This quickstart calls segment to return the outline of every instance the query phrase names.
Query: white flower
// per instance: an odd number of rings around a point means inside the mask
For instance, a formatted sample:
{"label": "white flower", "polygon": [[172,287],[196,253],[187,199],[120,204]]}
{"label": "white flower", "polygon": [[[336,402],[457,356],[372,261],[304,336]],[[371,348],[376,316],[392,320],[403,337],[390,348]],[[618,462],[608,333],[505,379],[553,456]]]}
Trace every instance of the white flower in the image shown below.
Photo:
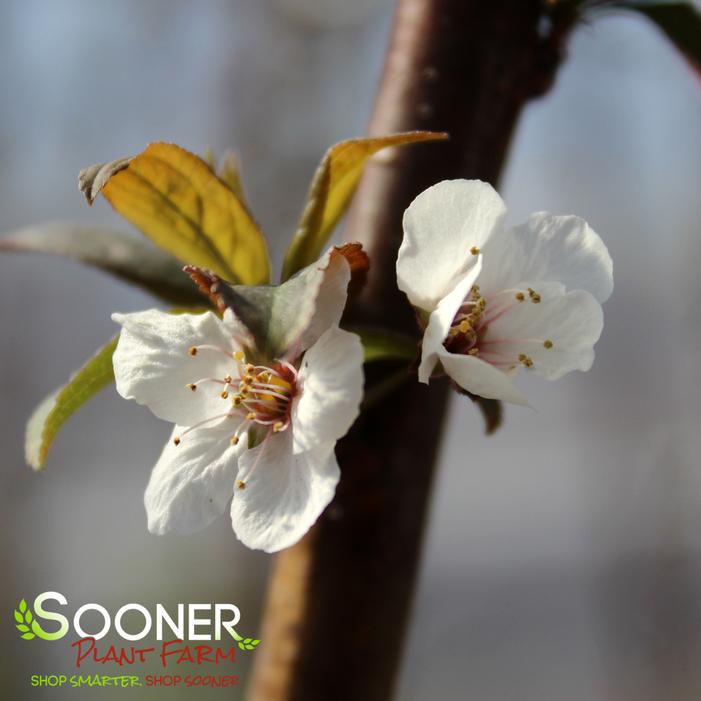
{"label": "white flower", "polygon": [[419,195],[406,210],[403,223],[404,235],[397,262],[398,283],[425,323],[419,379],[426,384],[438,363],[454,382],[474,395],[523,404],[527,401],[511,380],[521,367],[553,380],[573,370],[589,370],[595,357],[593,348],[604,326],[601,305],[611,294],[613,286],[612,263],[608,250],[598,235],[580,217],[533,213],[526,223],[509,230],[504,227],[505,204],[491,186],[479,181],[456,180],[437,183]]}
{"label": "white flower", "polygon": [[[340,474],[334,452],[335,442],[347,432],[357,415],[362,393],[362,347],[357,336],[338,328],[350,272],[344,257],[330,254],[312,269],[287,283],[295,295],[296,321],[279,320],[285,330],[295,332],[274,357],[267,357],[252,334],[228,308],[221,319],[213,313],[173,315],[154,310],[112,316],[123,328],[113,360],[118,393],[150,408],[157,417],[176,425],[153,471],[144,497],[150,531],[160,534],[172,531],[186,533],[201,529],[224,511],[230,499],[232,524],[237,537],[249,547],[273,552],[294,544],[306,533],[333,497]],[[246,288],[253,293],[275,291],[276,311],[287,296],[281,288]]]}

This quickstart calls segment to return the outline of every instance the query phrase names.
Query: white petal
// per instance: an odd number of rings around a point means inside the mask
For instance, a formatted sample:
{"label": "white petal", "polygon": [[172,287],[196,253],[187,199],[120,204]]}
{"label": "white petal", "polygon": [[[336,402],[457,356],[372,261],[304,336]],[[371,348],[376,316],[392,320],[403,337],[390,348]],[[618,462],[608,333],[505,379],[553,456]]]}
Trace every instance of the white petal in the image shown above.
{"label": "white petal", "polygon": [[428,383],[432,372],[438,360],[438,353],[443,347],[443,343],[458,310],[469,293],[480,272],[482,264],[482,256],[480,255],[474,267],[461,279],[450,293],[440,301],[436,308],[430,315],[428,324],[423,336],[421,361],[418,371],[419,382]]}
{"label": "white petal", "polygon": [[310,450],[321,444],[336,440],[346,434],[358,414],[363,391],[363,347],[357,335],[341,330],[336,326],[326,331],[304,356],[300,369],[299,378],[301,393],[294,401],[291,417],[291,422],[294,439],[294,449],[296,453]]}
{"label": "white petal", "polygon": [[408,297],[412,305],[430,312],[453,288],[476,261],[470,250],[474,247],[481,249],[494,232],[501,229],[505,208],[503,201],[491,186],[481,181],[452,180],[441,182],[429,188],[416,197],[404,214],[404,237],[399,252],[397,263],[398,286]]}
{"label": "white petal", "polygon": [[464,389],[476,395],[486,398],[497,399],[516,404],[527,405],[527,401],[520,391],[513,385],[506,373],[505,373],[486,362],[474,356],[453,354],[445,350],[439,353],[440,360],[447,374],[459,385]]}
{"label": "white petal", "polygon": [[[144,497],[149,529],[152,533],[161,534],[172,532],[184,534],[201,530],[224,511],[233,493],[237,464],[237,457],[246,441],[242,439],[237,447],[232,446],[230,441],[238,422],[230,421],[224,426],[196,430],[183,436],[185,428],[176,426],[152,472]],[[177,436],[182,436],[180,444],[176,446],[172,440]]]}
{"label": "white petal", "polygon": [[336,248],[331,248],[315,265],[324,270],[323,279],[316,295],[316,307],[310,323],[303,334],[299,345],[302,351],[311,347],[327,329],[338,325],[344,310],[347,298],[347,289],[351,276],[350,266],[345,256],[339,253]]}
{"label": "white petal", "polygon": [[[536,373],[548,379],[556,379],[573,370],[587,371],[591,366],[594,358],[593,346],[600,337],[603,326],[603,312],[601,306],[591,293],[581,290],[567,291],[562,284],[553,282],[539,284],[534,282],[530,285],[540,296],[541,302],[535,305],[528,298],[523,302],[515,302],[509,311],[489,325],[481,346],[481,356],[484,350],[490,350],[512,359],[514,364],[518,364],[518,354],[525,354],[533,360],[534,366],[527,371]],[[547,349],[546,342],[553,345]]]}
{"label": "white petal", "polygon": [[242,347],[255,348],[255,341],[249,330],[238,318],[229,306],[224,311],[222,317],[222,322],[226,329],[229,335],[233,338],[235,347]]}
{"label": "white petal", "polygon": [[483,294],[488,295],[491,291],[513,287],[525,281],[537,282],[556,281],[563,283],[569,290],[582,289],[588,291],[600,302],[604,302],[611,294],[613,287],[613,270],[611,257],[604,243],[585,221],[575,216],[556,216],[543,212],[531,214],[527,222],[490,240],[484,247],[485,264],[479,281]]}
{"label": "white petal", "polygon": [[232,525],[237,536],[247,547],[274,552],[293,545],[307,532],[334,496],[340,473],[334,453],[334,442],[323,444],[311,451],[299,454],[293,454],[293,437],[288,430],[277,434],[272,434],[265,442],[241,456],[238,478],[245,482],[245,489],[236,489],[231,507]]}
{"label": "white petal", "polygon": [[231,356],[212,350],[202,350],[192,357],[188,352],[190,347],[203,344],[213,345],[232,353],[237,347],[225,325],[211,311],[199,315],[185,314],[175,315],[153,310],[128,314],[113,314],[112,319],[123,326],[113,358],[117,390],[121,396],[147,406],[158,417],[170,422],[188,426],[226,412],[231,406],[219,396],[223,387],[212,382],[204,383],[194,392],[186,386],[204,378],[222,378],[228,373],[235,374],[236,367]]}

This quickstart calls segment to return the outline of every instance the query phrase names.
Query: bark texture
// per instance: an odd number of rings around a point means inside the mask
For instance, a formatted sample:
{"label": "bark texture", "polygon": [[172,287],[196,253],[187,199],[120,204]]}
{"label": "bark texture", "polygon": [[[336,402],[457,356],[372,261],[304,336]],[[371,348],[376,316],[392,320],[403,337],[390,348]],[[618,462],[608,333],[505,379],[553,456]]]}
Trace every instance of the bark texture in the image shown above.
{"label": "bark texture", "polygon": [[[260,647],[248,696],[251,701],[387,701],[393,693],[417,575],[436,455],[446,406],[447,388],[440,383],[427,387],[411,381],[363,414],[337,451],[343,474],[336,498],[304,541],[277,556],[271,578]],[[368,283],[349,311],[351,321],[415,333],[415,320],[406,299],[396,288],[395,261],[402,234],[401,220],[404,209],[420,191],[443,178],[480,178],[496,185],[519,114],[527,100],[548,90],[561,57],[563,42],[575,19],[552,3],[522,0],[399,0],[384,70],[370,126],[371,135],[418,129],[448,131],[451,141],[400,148],[373,163],[364,177],[347,230],[347,240],[361,241],[372,259]],[[369,368],[367,384],[376,382],[383,368]]]}

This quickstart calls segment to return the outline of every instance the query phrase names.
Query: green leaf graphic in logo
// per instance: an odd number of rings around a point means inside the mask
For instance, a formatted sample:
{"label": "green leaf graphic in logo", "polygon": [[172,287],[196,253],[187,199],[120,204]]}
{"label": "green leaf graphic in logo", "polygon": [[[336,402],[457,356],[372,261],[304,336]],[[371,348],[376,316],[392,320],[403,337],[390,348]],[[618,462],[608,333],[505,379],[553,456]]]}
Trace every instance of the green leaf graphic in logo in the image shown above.
{"label": "green leaf graphic in logo", "polygon": [[15,624],[23,639],[30,640],[36,637],[36,632],[33,632],[30,626],[33,620],[33,613],[28,607],[24,598],[22,598],[18,606],[14,611]]}
{"label": "green leaf graphic in logo", "polygon": [[232,630],[232,634],[234,638],[238,643],[238,647],[242,650],[254,650],[260,644],[261,640],[248,637],[245,638],[241,636],[234,630]]}

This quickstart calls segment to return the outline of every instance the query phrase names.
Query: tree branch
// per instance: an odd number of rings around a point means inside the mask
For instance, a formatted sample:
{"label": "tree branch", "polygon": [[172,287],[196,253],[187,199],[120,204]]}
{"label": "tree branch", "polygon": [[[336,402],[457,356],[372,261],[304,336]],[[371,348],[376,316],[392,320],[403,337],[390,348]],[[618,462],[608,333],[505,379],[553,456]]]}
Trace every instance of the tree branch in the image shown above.
{"label": "tree branch", "polygon": [[[387,701],[393,690],[417,574],[435,461],[445,411],[447,388],[439,383],[429,388],[412,381],[365,411],[337,451],[343,474],[336,497],[310,534],[296,546],[279,555],[271,579],[260,647],[249,692],[251,701]],[[560,60],[563,42],[575,19],[556,4],[527,0],[400,0],[370,130],[375,135],[414,129],[449,131],[452,141],[398,149],[368,167],[349,223],[347,239],[362,242],[372,261],[368,283],[348,314],[352,321],[416,334],[413,312],[396,286],[395,261],[402,235],[401,214],[417,193],[441,179],[463,177],[497,182],[518,117],[527,100],[548,90]],[[368,370],[368,387],[382,380],[380,363]]]}

